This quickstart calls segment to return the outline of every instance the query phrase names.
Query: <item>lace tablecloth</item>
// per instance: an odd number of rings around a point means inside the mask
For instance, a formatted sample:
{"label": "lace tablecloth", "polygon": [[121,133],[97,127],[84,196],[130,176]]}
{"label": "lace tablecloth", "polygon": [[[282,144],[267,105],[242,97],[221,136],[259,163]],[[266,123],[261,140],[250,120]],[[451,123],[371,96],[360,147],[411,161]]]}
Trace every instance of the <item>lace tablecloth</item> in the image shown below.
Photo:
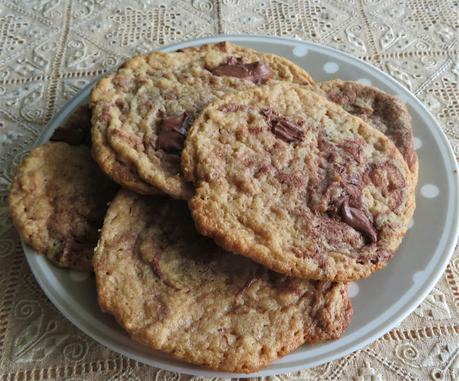
{"label": "lace tablecloth", "polygon": [[[244,33],[289,36],[336,47],[370,62],[394,77],[408,88],[428,106],[450,139],[455,151],[459,154],[459,4],[457,0],[388,0],[384,1],[362,0],[323,1],[319,0],[117,0],[0,0],[0,245],[0,380],[182,380],[190,377],[152,368],[128,359],[101,346],[78,330],[55,309],[37,285],[29,269],[8,215],[6,200],[9,186],[15,167],[59,108],[91,80],[120,64],[127,57],[178,41],[210,35]],[[351,379],[365,381],[410,379],[459,380],[459,256],[457,252],[441,280],[419,308],[398,327],[370,346],[347,357],[316,368],[287,376],[272,377],[281,380]]]}

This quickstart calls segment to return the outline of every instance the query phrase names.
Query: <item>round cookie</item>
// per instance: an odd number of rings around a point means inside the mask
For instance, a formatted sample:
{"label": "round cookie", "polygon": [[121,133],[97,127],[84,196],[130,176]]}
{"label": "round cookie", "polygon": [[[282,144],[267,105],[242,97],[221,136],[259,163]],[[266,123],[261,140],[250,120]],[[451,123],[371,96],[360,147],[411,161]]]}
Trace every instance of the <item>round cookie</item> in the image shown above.
{"label": "round cookie", "polygon": [[186,53],[182,52],[171,53],[155,52],[147,56],[137,56],[128,60],[115,72],[109,76],[100,80],[91,92],[90,106],[92,110],[92,153],[93,157],[103,171],[107,174],[116,182],[125,188],[141,194],[150,195],[163,193],[145,181],[139,176],[134,165],[115,152],[108,142],[106,125],[103,119],[109,116],[103,111],[112,105],[114,98],[114,88],[124,89],[129,81],[140,83],[142,77],[153,77],[159,75],[164,71],[172,70],[189,62],[194,59],[195,54],[190,51]]}
{"label": "round cookie", "polygon": [[389,137],[402,154],[410,169],[414,177],[414,181],[417,182],[418,168],[418,162],[414,144],[411,116],[408,111],[405,104],[401,100],[374,87],[354,82],[338,80],[332,80],[320,83],[320,88],[325,92],[328,99],[338,104],[351,114],[359,117],[373,127],[382,132]]}
{"label": "round cookie", "polygon": [[402,240],[414,210],[414,187],[408,167],[399,151],[387,137],[361,120],[347,113],[340,107],[304,87],[283,83],[229,95],[207,107],[196,121],[188,135],[185,148],[182,154],[182,168],[187,179],[194,182],[196,190],[189,203],[198,231],[210,237],[227,250],[245,255],[273,270],[290,275],[313,279],[347,281],[366,277],[386,265]]}
{"label": "round cookie", "polygon": [[268,270],[243,257],[229,254],[195,231],[186,203],[172,199],[150,198],[121,190],[111,204],[105,219],[99,243],[94,256],[94,265],[99,303],[103,311],[111,313],[132,338],[151,347],[168,353],[178,359],[213,369],[232,372],[253,372],[304,344],[339,338],[350,323],[352,308],[347,295],[347,285],[343,283],[309,281],[286,277]]}
{"label": "round cookie", "polygon": [[[259,86],[275,80],[284,80],[309,85],[314,83],[305,71],[283,58],[270,54],[262,53],[228,43],[213,44],[172,53],[154,53],[150,56],[134,58],[123,65],[121,69],[99,82],[92,94],[91,101],[93,105],[93,136],[95,156],[97,161],[99,142],[97,135],[105,136],[108,145],[115,151],[117,156],[132,164],[141,178],[146,182],[175,198],[188,199],[192,193],[192,187],[183,180],[180,171],[180,155],[188,129],[194,119],[204,106],[228,93]],[[162,61],[162,66],[155,61],[166,54],[170,60],[169,65]],[[158,67],[163,68],[159,74]]]}
{"label": "round cookie", "polygon": [[89,148],[85,146],[72,146],[62,142],[46,144],[31,151],[19,166],[11,186],[9,197],[9,207],[13,222],[23,240],[40,254],[47,256],[56,265],[77,270],[91,270],[93,251],[98,239],[98,229],[101,227],[107,206],[116,191],[116,185],[108,180],[92,160]]}

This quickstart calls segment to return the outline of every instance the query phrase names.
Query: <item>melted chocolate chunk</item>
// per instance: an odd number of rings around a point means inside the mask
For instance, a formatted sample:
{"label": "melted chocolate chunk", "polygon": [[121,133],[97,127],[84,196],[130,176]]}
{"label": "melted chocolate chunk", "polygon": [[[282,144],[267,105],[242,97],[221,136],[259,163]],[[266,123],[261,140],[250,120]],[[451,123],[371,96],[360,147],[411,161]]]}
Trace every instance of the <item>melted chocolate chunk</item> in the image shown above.
{"label": "melted chocolate chunk", "polygon": [[277,115],[271,108],[261,110],[261,113],[265,118],[273,134],[285,142],[290,143],[301,141],[304,137],[304,132],[302,127],[303,121],[295,122],[290,119],[289,118]]}
{"label": "melted chocolate chunk", "polygon": [[303,136],[303,131],[301,127],[292,122],[287,119],[276,119],[272,124],[272,130],[275,135],[281,139],[289,143],[302,140]]}
{"label": "melted chocolate chunk", "polygon": [[273,73],[269,66],[264,63],[259,61],[247,64],[242,63],[242,58],[231,57],[227,60],[226,64],[222,64],[210,70],[214,75],[219,76],[229,76],[247,80],[257,84],[264,83],[273,77]]}
{"label": "melted chocolate chunk", "polygon": [[169,153],[177,154],[181,152],[187,133],[190,124],[189,121],[189,117],[187,113],[183,113],[176,116],[166,116],[161,119],[159,128],[158,133],[157,148],[162,149],[166,152]]}
{"label": "melted chocolate chunk", "polygon": [[350,207],[347,198],[341,205],[340,213],[343,221],[350,226],[361,233],[364,237],[368,243],[375,243],[377,240],[377,232],[368,218],[362,211],[356,208]]}

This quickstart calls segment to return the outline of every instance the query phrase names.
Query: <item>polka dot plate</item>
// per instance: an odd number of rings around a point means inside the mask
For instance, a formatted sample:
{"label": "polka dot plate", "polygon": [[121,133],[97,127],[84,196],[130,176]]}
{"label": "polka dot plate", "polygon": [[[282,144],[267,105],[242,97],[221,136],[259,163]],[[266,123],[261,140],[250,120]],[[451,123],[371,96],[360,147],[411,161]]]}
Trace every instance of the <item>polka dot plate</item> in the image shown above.
{"label": "polka dot plate", "polygon": [[[447,139],[432,116],[418,99],[395,80],[369,64],[331,48],[295,40],[252,36],[220,36],[186,42],[163,48],[167,51],[226,40],[260,50],[281,55],[295,62],[306,69],[317,82],[337,78],[371,84],[389,93],[397,95],[407,104],[413,120],[416,147],[420,162],[420,172],[417,193],[417,208],[410,228],[396,256],[386,268],[368,279],[351,284],[349,293],[355,310],[352,324],[340,340],[313,346],[304,346],[256,374],[262,376],[284,373],[318,365],[344,356],[364,347],[380,337],[396,326],[421,303],[439,279],[452,255],[458,234],[458,180],[456,160]],[[29,264],[43,290],[58,309],[81,330],[110,349],[152,366],[178,372],[200,376],[242,377],[251,376],[209,371],[174,360],[164,354],[151,350],[132,341],[109,315],[101,313],[97,304],[94,277],[90,274],[61,270],[49,264],[44,258],[37,255],[29,248],[24,247]],[[55,128],[81,103],[87,100],[92,86],[88,86],[66,105],[50,124],[38,143],[47,141]]]}

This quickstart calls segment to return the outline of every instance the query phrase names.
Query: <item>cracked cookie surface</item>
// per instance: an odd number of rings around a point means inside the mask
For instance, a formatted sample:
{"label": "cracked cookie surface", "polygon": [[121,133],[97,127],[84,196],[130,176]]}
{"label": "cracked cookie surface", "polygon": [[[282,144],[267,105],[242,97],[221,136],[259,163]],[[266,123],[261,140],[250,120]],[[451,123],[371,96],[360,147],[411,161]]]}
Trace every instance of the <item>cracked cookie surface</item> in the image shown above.
{"label": "cracked cookie surface", "polygon": [[290,278],[272,272],[246,258],[230,254],[197,233],[185,202],[177,200],[142,196],[123,190],[116,196],[107,213],[94,259],[94,264],[99,304],[103,310],[112,314],[132,338],[151,347],[166,352],[179,359],[213,369],[235,372],[253,372],[304,344],[339,338],[350,322],[352,309],[347,293],[347,285],[343,283],[312,281]]}
{"label": "cracked cookie surface", "polygon": [[331,80],[319,84],[321,89],[325,92],[328,99],[338,104],[351,114],[359,117],[373,127],[384,133],[392,141],[402,154],[410,169],[414,178],[414,182],[417,182],[418,170],[418,161],[416,152],[414,146],[414,141],[411,117],[406,106],[401,100],[374,87],[354,82],[338,80]]}
{"label": "cracked cookie surface", "polygon": [[93,251],[98,239],[98,230],[102,224],[107,205],[113,196],[117,187],[99,169],[91,158],[89,147],[83,146],[72,146],[63,142],[47,143],[31,151],[19,166],[10,190],[9,201],[10,212],[15,226],[23,240],[40,254],[44,255],[57,265],[77,270],[91,270]]}
{"label": "cracked cookie surface", "polygon": [[414,187],[408,167],[399,151],[387,137],[361,120],[347,113],[340,107],[304,87],[283,83],[229,95],[207,107],[196,121],[188,135],[182,157],[182,168],[187,179],[194,182],[196,190],[189,203],[198,230],[203,234],[211,237],[226,250],[247,256],[278,272],[306,278],[326,280],[352,280],[366,277],[386,265],[395,252],[405,234],[415,206]]}
{"label": "cracked cookie surface", "polygon": [[100,81],[92,92],[91,101],[93,108],[93,151],[96,159],[104,170],[111,176],[112,171],[104,162],[107,152],[101,152],[109,145],[112,154],[120,160],[131,165],[141,180],[176,198],[188,199],[192,193],[192,187],[183,180],[180,169],[180,155],[188,129],[195,117],[208,103],[229,93],[257,86],[277,80],[283,80],[312,86],[313,81],[305,71],[284,58],[256,51],[228,43],[217,44],[185,49],[174,53],[154,53],[149,56],[135,57],[124,64],[121,69]]}

